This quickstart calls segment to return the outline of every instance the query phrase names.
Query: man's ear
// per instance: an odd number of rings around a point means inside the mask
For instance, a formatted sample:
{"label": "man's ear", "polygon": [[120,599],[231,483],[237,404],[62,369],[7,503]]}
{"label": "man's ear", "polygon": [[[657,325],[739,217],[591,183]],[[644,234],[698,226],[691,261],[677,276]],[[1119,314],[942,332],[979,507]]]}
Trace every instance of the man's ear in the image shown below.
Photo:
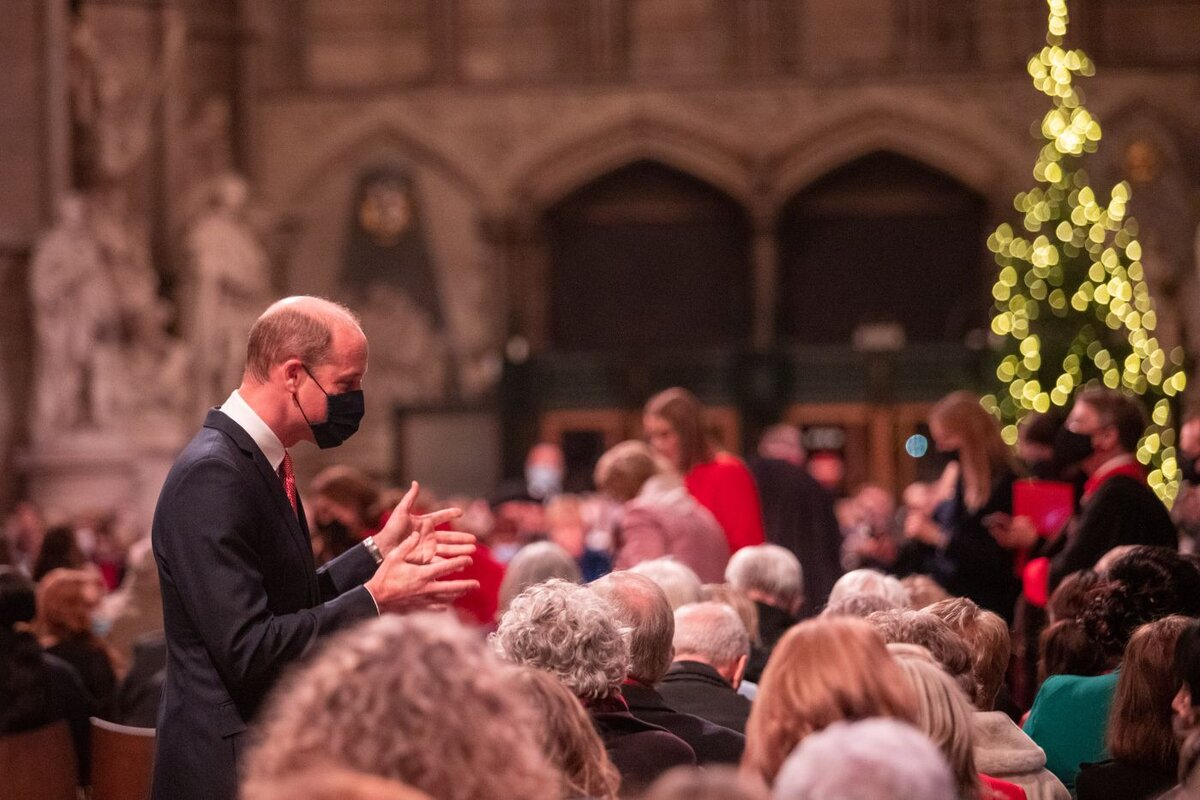
{"label": "man's ear", "polygon": [[303,380],[308,378],[301,359],[293,358],[284,362],[280,367],[284,384],[289,393],[293,393],[297,391]]}
{"label": "man's ear", "polygon": [[728,674],[722,674],[730,683],[735,690],[739,687],[743,679],[745,670],[748,663],[748,655],[742,655],[734,663],[732,669],[728,669]]}

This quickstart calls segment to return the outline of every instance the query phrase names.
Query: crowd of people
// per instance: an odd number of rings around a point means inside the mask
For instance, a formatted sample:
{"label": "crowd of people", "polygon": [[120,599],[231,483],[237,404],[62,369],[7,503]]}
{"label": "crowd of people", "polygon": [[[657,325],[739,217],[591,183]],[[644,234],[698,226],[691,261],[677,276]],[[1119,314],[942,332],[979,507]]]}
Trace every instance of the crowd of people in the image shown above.
{"label": "crowd of people", "polygon": [[[678,387],[651,398],[644,411],[645,440],[621,442],[598,459],[592,493],[564,494],[562,450],[544,443],[530,451],[525,478],[487,498],[421,495],[421,513],[460,507],[454,527],[478,538],[470,564],[443,579],[479,583],[444,611],[384,615],[331,633],[286,672],[255,716],[237,778],[244,798],[696,798],[1137,800],[1200,797],[1200,560],[1191,552],[1200,510],[1200,419],[1186,420],[1178,443],[1184,482],[1173,513],[1149,489],[1135,453],[1145,420],[1136,400],[1105,388],[1080,391],[1068,416],[1032,415],[1022,424],[1017,448],[1005,445],[995,418],[970,393],[952,393],[931,410],[928,429],[945,468],[898,495],[868,484],[846,495],[809,470],[800,430],[785,424],[766,429],[756,454],[744,461],[713,444],[699,400]],[[11,734],[66,719],[75,739],[82,783],[87,781],[89,717],[154,728],[168,668],[159,567],[149,545],[97,515],[48,528],[37,509],[25,503],[10,516],[0,548],[0,730]],[[314,564],[328,564],[384,529],[403,494],[346,465],[321,471],[303,494]],[[1071,487],[1066,522],[1052,531],[1023,514],[1014,497],[1029,478]]]}

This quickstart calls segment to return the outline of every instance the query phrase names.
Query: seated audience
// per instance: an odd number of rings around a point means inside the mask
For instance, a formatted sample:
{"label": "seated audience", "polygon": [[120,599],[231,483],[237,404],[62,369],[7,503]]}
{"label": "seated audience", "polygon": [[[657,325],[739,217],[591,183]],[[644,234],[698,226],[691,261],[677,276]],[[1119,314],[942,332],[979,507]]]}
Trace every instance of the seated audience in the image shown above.
{"label": "seated audience", "polygon": [[1190,623],[1188,617],[1170,616],[1140,627],[1131,638],[1127,647],[1112,704],[1106,738],[1109,760],[1098,764],[1082,764],[1076,784],[1078,800],[1148,800],[1156,797],[1175,785],[1178,767],[1179,751],[1172,727],[1171,703],[1178,690],[1173,661],[1178,639]]}
{"label": "seated audience", "polygon": [[766,790],[742,776],[732,768],[726,767],[692,768],[680,767],[672,770],[657,780],[642,796],[641,800],[768,800],[769,796]]}
{"label": "seated audience", "polygon": [[829,603],[821,613],[822,617],[844,616],[855,617],[865,619],[875,612],[884,611],[890,611],[896,608],[890,601],[878,595],[868,594],[851,594]]}
{"label": "seated audience", "polygon": [[72,527],[63,525],[53,527],[46,531],[32,569],[31,576],[36,583],[40,583],[47,574],[56,569],[80,570],[87,566],[89,562],[79,545],[76,533]]}
{"label": "seated audience", "polygon": [[655,583],[664,591],[673,610],[685,604],[702,601],[702,583],[696,573],[685,565],[670,557],[663,557],[639,563],[627,571],[647,577]]}
{"label": "seated audience", "polygon": [[256,790],[255,800],[432,800],[430,796],[400,782],[352,771],[334,765],[322,764],[283,779],[274,785]]}
{"label": "seated audience", "polygon": [[98,615],[108,621],[105,641],[120,663],[129,664],[133,663],[135,642],[145,635],[163,631],[164,626],[162,602],[158,573],[149,538],[145,538],[136,543],[130,550],[128,561],[129,568],[118,590],[104,598]]}
{"label": "seated audience", "polygon": [[922,610],[934,604],[952,597],[945,589],[932,578],[926,575],[915,574],[904,577],[900,581],[906,592],[908,599],[908,607],[917,610]]}
{"label": "seated audience", "polygon": [[758,611],[754,603],[744,592],[725,583],[718,584],[706,584],[702,586],[702,598],[700,602],[718,602],[729,606],[734,609],[747,631],[752,646],[760,641],[758,626]]}
{"label": "seated audience", "polygon": [[703,582],[713,582],[721,580],[729,555],[729,545],[720,526],[710,512],[691,496],[678,477],[661,470],[649,446],[639,441],[626,441],[615,446],[601,457],[595,469],[595,482],[599,490],[623,505],[624,510],[617,529],[614,565],[616,569],[627,569],[643,561],[669,556],[691,568]]}
{"label": "seated audience", "polygon": [[[576,495],[559,495],[546,502],[544,512],[546,533],[550,541],[559,545],[574,557],[582,572],[585,583],[612,571],[611,541],[607,546],[600,546],[595,541],[596,518],[612,513],[604,509],[612,502],[598,494],[586,499]],[[605,534],[613,525],[604,526]]]}
{"label": "seated audience", "polygon": [[70,727],[80,772],[80,784],[86,784],[88,775],[91,702],[75,669],[62,660],[43,652],[38,641],[29,629],[36,610],[34,585],[21,573],[13,567],[0,567],[0,734],[12,734],[30,731],[64,719]]}
{"label": "seated audience", "polygon": [[1065,577],[1049,598],[1046,608],[1047,615],[1050,622],[1065,619],[1075,619],[1080,617],[1087,603],[1087,598],[1090,592],[1100,584],[1102,578],[1098,572],[1089,569],[1077,571]]}
{"label": "seated audience", "polygon": [[726,581],[732,586],[744,592],[757,606],[760,644],[753,647],[745,676],[749,680],[757,683],[774,648],[784,633],[798,621],[798,613],[803,602],[803,578],[799,561],[791,552],[777,545],[770,544],[746,548],[733,555],[726,569]]}
{"label": "seated audience", "polygon": [[684,741],[660,727],[633,717],[620,690],[631,662],[629,643],[614,617],[611,607],[595,591],[557,579],[530,587],[512,601],[491,638],[496,650],[510,661],[550,672],[584,703],[628,792],[640,789],[673,766],[696,764],[695,752]]}
{"label": "seated audience", "polygon": [[316,656],[290,673],[272,695],[257,724],[258,732],[242,778],[244,800],[273,797],[276,784],[316,764],[328,762],[368,775],[401,781],[437,799],[492,800],[499,797],[534,800],[557,796],[562,778],[541,751],[539,721],[533,708],[513,691],[514,671],[497,659],[475,633],[445,615],[383,616],[339,634],[324,643]]}
{"label": "seated audience", "polygon": [[779,642],[765,670],[747,726],[746,752],[742,768],[771,785],[788,756],[802,740],[838,721],[884,716],[912,723],[916,718],[916,700],[897,663],[891,658],[880,635],[865,621],[841,617],[805,621],[790,629]]}
{"label": "seated audience", "polygon": [[1178,785],[1159,800],[1195,800],[1200,797],[1200,621],[1192,619],[1178,637],[1173,659],[1173,671],[1178,689],[1172,701],[1173,725],[1179,747]]}
{"label": "seated audience", "polygon": [[998,791],[1005,797],[1025,798],[1025,793],[1013,785],[980,775],[975,765],[973,731],[971,720],[971,707],[966,696],[956,682],[939,667],[932,657],[905,652],[894,656],[913,689],[917,700],[917,725],[943,753],[954,774],[959,796],[963,800],[977,800],[984,796],[984,783],[990,791]]}
{"label": "seated audience", "polygon": [[562,775],[563,798],[584,797],[594,800],[616,800],[620,784],[620,775],[608,756],[603,743],[582,704],[556,677],[539,669],[519,668],[515,677],[517,691],[540,713],[539,738],[546,756]]}
{"label": "seated audience", "polygon": [[954,679],[961,689],[969,695],[974,694],[975,688],[972,657],[965,642],[947,623],[931,613],[906,610],[873,613],[867,620],[882,636],[885,642],[917,645],[928,651],[939,666]]}
{"label": "seated audience", "polygon": [[1047,765],[1072,791],[1080,764],[1102,761],[1106,756],[1105,739],[1111,705],[1119,677],[1120,660],[1134,630],[1141,625],[1172,614],[1195,615],[1200,605],[1200,574],[1192,564],[1166,548],[1144,546],[1135,548],[1112,565],[1104,581],[1089,594],[1081,620],[1086,637],[1098,647],[1110,672],[1091,677],[1065,674],[1050,676],[1041,686],[1023,728],[1047,753]]}
{"label": "seated audience", "polygon": [[909,608],[908,592],[896,577],[871,569],[856,569],[845,574],[837,581],[831,591],[829,601],[831,605],[847,597],[865,594],[879,596],[888,602],[893,609]]}
{"label": "seated audience", "polygon": [[578,564],[564,548],[552,542],[544,541],[529,544],[519,550],[508,563],[500,585],[498,602],[500,615],[507,609],[512,600],[528,587],[556,578],[573,583],[582,583],[583,577]]}
{"label": "seated audience", "polygon": [[675,387],[657,394],[646,403],[643,416],[643,428],[648,442],[655,452],[683,477],[688,492],[713,515],[725,534],[731,554],[744,547],[761,544],[765,539],[759,496],[753,477],[744,463],[732,454],[717,451],[711,444],[705,429],[702,405],[695,395],[683,388]]}
{"label": "seated audience", "polygon": [[313,480],[306,498],[312,534],[311,538],[316,564],[320,566],[339,556],[367,537],[379,532],[382,510],[380,489],[377,483],[361,470],[345,465],[334,465],[321,470]]}
{"label": "seated audience", "polygon": [[674,661],[658,688],[668,705],[681,712],[700,717],[743,734],[752,703],[737,692],[749,657],[750,641],[744,626],[734,609],[722,603],[706,602],[682,606],[675,611]]}
{"label": "seated audience", "polygon": [[972,722],[976,768],[983,774],[1021,786],[1029,800],[1069,800],[1069,792],[1057,778],[1045,768],[1046,754],[1013,721],[1009,714],[995,709],[997,698],[1002,692],[1011,649],[1011,642],[1007,625],[998,615],[983,609],[967,598],[954,598],[935,603],[926,610],[941,619],[961,637],[971,655],[974,692],[968,696],[974,707]]}
{"label": "seated audience", "polygon": [[951,771],[938,748],[925,736],[910,725],[893,719],[867,719],[862,721],[836,722],[821,731],[805,738],[782,766],[774,787],[774,800],[931,800],[959,800]]}
{"label": "seated audience", "polygon": [[99,577],[93,572],[82,570],[58,569],[47,574],[37,588],[37,615],[34,621],[34,629],[44,650],[74,667],[93,701],[93,714],[107,719],[111,715],[116,689],[116,676],[112,654],[104,643],[92,631],[92,615],[100,601],[101,588]]}
{"label": "seated audience", "polygon": [[660,588],[646,577],[619,570],[590,584],[589,588],[605,600],[612,610],[617,623],[629,630],[630,658],[629,673],[621,690],[631,713],[637,718],[670,731],[691,746],[700,765],[719,763],[737,764],[741,757],[745,742],[742,734],[712,723],[698,716],[679,712],[669,706],[655,688],[667,672],[672,662],[672,643],[675,630],[673,615],[666,597]]}
{"label": "seated audience", "polygon": [[1043,631],[1039,639],[1038,688],[1050,677],[1056,675],[1097,676],[1109,671],[1108,661],[1102,648],[1088,634],[1082,622],[1077,619],[1067,618],[1053,623]]}

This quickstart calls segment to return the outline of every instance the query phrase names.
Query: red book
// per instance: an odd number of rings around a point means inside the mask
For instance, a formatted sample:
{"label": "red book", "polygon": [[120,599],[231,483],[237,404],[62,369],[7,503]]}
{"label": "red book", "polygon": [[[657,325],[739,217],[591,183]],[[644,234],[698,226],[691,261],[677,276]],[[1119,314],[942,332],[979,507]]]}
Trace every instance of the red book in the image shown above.
{"label": "red book", "polygon": [[1032,521],[1037,532],[1043,536],[1052,536],[1061,531],[1074,512],[1074,488],[1071,483],[1029,479],[1016,481],[1013,488],[1013,515],[1027,517]]}

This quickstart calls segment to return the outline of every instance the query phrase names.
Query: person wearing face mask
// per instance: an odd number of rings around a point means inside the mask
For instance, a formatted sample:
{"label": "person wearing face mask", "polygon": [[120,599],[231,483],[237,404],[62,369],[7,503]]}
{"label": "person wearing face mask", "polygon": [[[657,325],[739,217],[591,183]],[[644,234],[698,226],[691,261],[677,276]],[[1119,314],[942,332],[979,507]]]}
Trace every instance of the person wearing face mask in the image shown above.
{"label": "person wearing face mask", "polygon": [[1001,437],[998,421],[981,406],[978,396],[960,390],[945,397],[930,411],[929,426],[936,448],[952,462],[953,489],[950,497],[938,506],[930,518],[912,514],[905,520],[905,535],[929,549],[920,570],[929,575],[953,595],[965,597],[1011,621],[1018,592],[1012,552],[1001,546],[990,534],[986,522],[995,514],[1011,514],[1013,486],[1017,471],[1016,459]]}
{"label": "person wearing face mask", "polygon": [[312,498],[311,513],[313,523],[312,544],[316,564],[320,566],[341,555],[369,536],[376,534],[380,527],[380,489],[376,482],[361,470],[345,465],[334,465],[320,471],[314,478],[308,491]]}
{"label": "person wearing face mask", "polygon": [[210,410],[201,430],[180,454],[163,484],[152,525],[152,544],[161,582],[168,663],[158,721],[152,799],[157,800],[234,800],[248,725],[284,668],[311,649],[318,638],[384,612],[404,612],[446,604],[478,585],[473,580],[438,580],[471,564],[474,536],[435,528],[461,515],[455,508],[420,516],[411,513],[419,491],[415,482],[380,531],[316,570],[304,506],[298,496],[289,448],[308,441],[322,448],[337,447],[357,430],[364,408],[362,384],[367,368],[367,341],[354,315],[345,307],[315,297],[292,297],[273,304],[250,329],[243,381],[220,408]]}
{"label": "person wearing face mask", "polygon": [[1168,511],[1147,484],[1145,472],[1134,453],[1145,428],[1144,412],[1135,400],[1114,390],[1094,388],[1080,392],[1062,430],[1055,439],[1054,458],[1062,465],[1078,464],[1087,477],[1079,509],[1058,535],[1048,539],[1040,539],[1029,521],[1020,517],[997,525],[991,531],[1002,545],[1012,548],[1031,548],[1031,558],[1024,571],[1025,597],[1036,605],[1044,605],[1047,597],[1064,577],[1079,570],[1092,568],[1106,552],[1120,545],[1156,545],[1177,549],[1179,539]]}

